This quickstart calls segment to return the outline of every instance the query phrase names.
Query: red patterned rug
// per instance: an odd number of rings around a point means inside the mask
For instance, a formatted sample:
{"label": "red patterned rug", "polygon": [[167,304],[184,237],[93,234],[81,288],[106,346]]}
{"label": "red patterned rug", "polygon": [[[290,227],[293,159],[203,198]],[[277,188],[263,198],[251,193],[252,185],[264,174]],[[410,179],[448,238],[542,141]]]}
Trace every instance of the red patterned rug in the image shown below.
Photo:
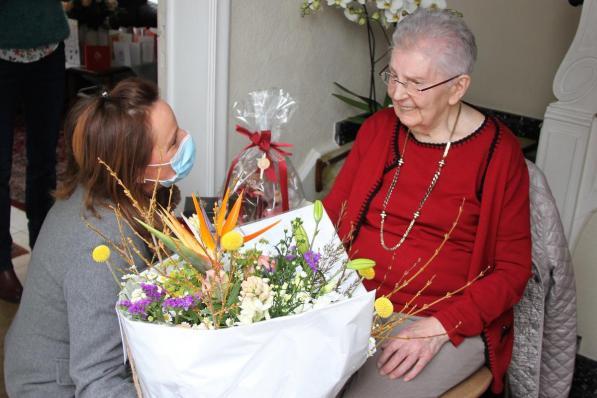
{"label": "red patterned rug", "polygon": [[[25,210],[25,199],[26,167],[27,163],[26,154],[26,139],[25,128],[22,118],[17,118],[13,144],[12,165],[10,184],[10,193],[12,205],[22,210]],[[66,158],[64,141],[62,131],[60,133],[57,149],[57,174],[59,180],[66,167]]]}

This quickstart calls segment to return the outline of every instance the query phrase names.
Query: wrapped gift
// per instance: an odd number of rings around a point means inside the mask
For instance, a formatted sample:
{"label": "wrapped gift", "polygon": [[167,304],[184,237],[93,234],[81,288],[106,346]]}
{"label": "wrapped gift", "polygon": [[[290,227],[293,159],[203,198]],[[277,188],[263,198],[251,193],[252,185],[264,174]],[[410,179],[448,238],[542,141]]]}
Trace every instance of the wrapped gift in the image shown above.
{"label": "wrapped gift", "polygon": [[[137,385],[144,398],[159,397],[239,397],[334,398],[352,374],[361,367],[370,353],[374,292],[366,292],[356,272],[346,267],[347,255],[331,221],[322,207],[318,218],[314,204],[267,219],[243,225],[239,229],[243,236],[251,236],[262,230],[258,242],[248,244],[233,256],[238,260],[256,250],[262,251],[258,264],[241,270],[228,264],[222,274],[223,286],[245,272],[242,290],[227,296],[228,309],[215,312],[227,313],[239,305],[229,298],[235,294],[245,298],[240,301],[241,312],[237,322],[227,322],[218,329],[196,317],[209,312],[214,295],[205,294],[200,298],[190,300],[166,298],[174,289],[171,284],[178,271],[175,259],[167,260],[136,276],[129,276],[119,298],[127,301],[128,311],[121,304],[117,308],[125,349],[135,370]],[[313,273],[298,264],[306,264],[292,255],[277,256],[287,232],[296,228],[296,220],[300,220],[306,241],[296,243],[296,248],[311,241],[310,250],[304,253],[311,263],[316,257],[318,271]],[[287,315],[278,315],[272,306],[265,311],[270,315],[251,318],[248,323],[242,314],[249,309],[244,300],[262,300],[266,291],[274,295],[274,303],[290,300],[303,302]],[[258,297],[248,298],[246,287],[258,274],[261,262],[266,261],[271,289],[261,289]],[[310,281],[319,281],[323,277],[322,285],[339,287],[321,295],[307,297],[317,290]],[[277,275],[288,275],[284,287],[274,283]],[[180,304],[190,309],[179,308],[174,312],[166,307]],[[298,295],[295,287],[312,286]],[[216,276],[210,276],[205,282],[217,283]],[[166,321],[162,313],[172,314],[172,318]],[[295,261],[288,268],[281,261]],[[148,312],[144,315],[139,312],[144,305]],[[156,286],[168,286],[168,293]],[[295,264],[297,268],[290,274],[286,274]],[[184,289],[194,290],[188,283]],[[166,304],[178,300],[179,304]]]}
{"label": "wrapped gift", "polygon": [[282,89],[269,89],[250,92],[244,100],[233,104],[234,117],[241,123],[236,128],[237,132],[247,138],[249,142],[231,163],[223,191],[229,190],[232,201],[243,191],[243,202],[239,222],[246,223],[268,217],[299,207],[305,200],[300,179],[288,157],[292,155],[288,150],[291,144],[278,142],[281,134],[297,106],[296,101]]}

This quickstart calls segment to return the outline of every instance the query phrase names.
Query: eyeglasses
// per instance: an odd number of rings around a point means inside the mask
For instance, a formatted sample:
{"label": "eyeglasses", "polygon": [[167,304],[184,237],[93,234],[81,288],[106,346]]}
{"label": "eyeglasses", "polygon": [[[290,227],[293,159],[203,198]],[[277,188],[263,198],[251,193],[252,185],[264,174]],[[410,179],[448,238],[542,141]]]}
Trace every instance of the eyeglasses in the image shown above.
{"label": "eyeglasses", "polygon": [[411,95],[415,95],[439,86],[449,82],[455,79],[460,76],[460,74],[440,82],[424,88],[417,87],[415,83],[407,81],[403,82],[399,80],[396,75],[389,71],[384,71],[380,73],[383,82],[388,86],[394,84],[398,84],[402,85],[406,92]]}

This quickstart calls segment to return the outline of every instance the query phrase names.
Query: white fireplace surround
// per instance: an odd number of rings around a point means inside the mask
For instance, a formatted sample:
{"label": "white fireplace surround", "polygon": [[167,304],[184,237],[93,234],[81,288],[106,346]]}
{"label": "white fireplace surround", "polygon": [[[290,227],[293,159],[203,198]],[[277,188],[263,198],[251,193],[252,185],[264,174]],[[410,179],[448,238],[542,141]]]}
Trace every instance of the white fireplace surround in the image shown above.
{"label": "white fireplace surround", "polygon": [[585,0],[578,29],[573,41],[555,76],[553,88],[557,101],[549,105],[546,111],[538,148],[537,164],[545,173],[556,200],[568,239],[570,248],[573,249],[578,239],[579,234],[591,215],[597,208],[597,123],[595,122],[597,109],[597,0]]}
{"label": "white fireplace surround", "polygon": [[546,111],[538,148],[537,163],[545,173],[556,200],[573,257],[574,269],[576,279],[578,334],[583,337],[578,352],[597,361],[597,316],[594,309],[596,302],[595,281],[597,277],[597,246],[594,240],[597,235],[596,221],[597,195],[597,0],[585,0],[578,29],[571,45],[555,76],[553,88],[557,101],[549,105]]}

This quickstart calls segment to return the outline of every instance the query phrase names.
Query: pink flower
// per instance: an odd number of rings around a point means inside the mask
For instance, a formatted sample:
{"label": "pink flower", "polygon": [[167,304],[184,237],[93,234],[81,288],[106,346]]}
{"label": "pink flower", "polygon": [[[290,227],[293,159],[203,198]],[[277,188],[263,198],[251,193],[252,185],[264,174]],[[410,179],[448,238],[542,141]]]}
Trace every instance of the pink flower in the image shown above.
{"label": "pink flower", "polygon": [[276,268],[276,261],[272,259],[271,262],[268,256],[262,255],[258,257],[257,263],[260,267],[261,266],[270,272],[274,272]]}
{"label": "pink flower", "polygon": [[222,270],[220,272],[218,276],[215,271],[216,270],[211,269],[207,270],[204,278],[202,282],[202,293],[208,293],[212,288],[212,284],[219,285],[223,285],[228,283],[228,277],[226,273]]}

